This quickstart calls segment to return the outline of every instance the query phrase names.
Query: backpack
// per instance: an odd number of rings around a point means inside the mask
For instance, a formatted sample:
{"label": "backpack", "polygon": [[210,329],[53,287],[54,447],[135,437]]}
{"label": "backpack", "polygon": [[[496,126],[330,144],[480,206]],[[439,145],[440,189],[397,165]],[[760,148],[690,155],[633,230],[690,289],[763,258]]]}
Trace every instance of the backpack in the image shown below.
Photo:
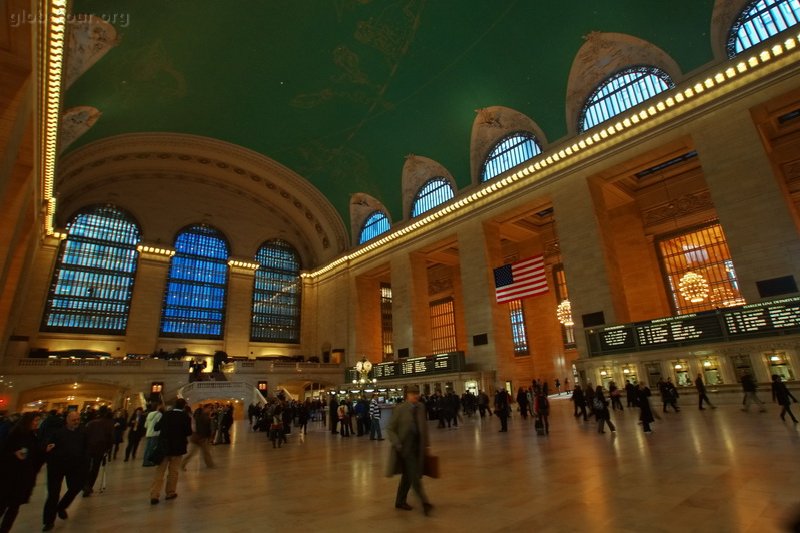
{"label": "backpack", "polygon": [[604,402],[599,398],[595,398],[593,401],[593,405],[595,410],[602,410],[606,407],[605,406]]}

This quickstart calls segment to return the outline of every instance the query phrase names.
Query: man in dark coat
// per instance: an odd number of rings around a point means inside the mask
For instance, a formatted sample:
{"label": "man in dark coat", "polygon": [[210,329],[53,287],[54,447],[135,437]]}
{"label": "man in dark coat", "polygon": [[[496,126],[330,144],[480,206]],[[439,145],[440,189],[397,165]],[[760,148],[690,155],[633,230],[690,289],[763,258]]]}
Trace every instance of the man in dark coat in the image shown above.
{"label": "man in dark coat", "polygon": [[150,491],[151,498],[149,502],[153,505],[159,503],[159,498],[165,472],[168,470],[165,493],[165,499],[170,500],[177,497],[176,489],[182,457],[187,453],[188,437],[192,435],[191,420],[185,410],[186,402],[183,398],[178,398],[171,409],[165,412],[155,426],[160,432],[157,446],[163,450],[163,460],[157,465]]}
{"label": "man in dark coat", "polygon": [[424,406],[419,401],[420,390],[418,386],[412,385],[406,388],[405,395],[405,401],[395,407],[387,428],[387,434],[393,447],[390,458],[389,476],[400,473],[401,477],[396,496],[395,508],[405,510],[413,510],[407,502],[407,495],[411,487],[422,502],[424,514],[429,515],[433,507],[424,492],[421,481],[426,451],[429,445],[427,424]]}
{"label": "man in dark coat", "polygon": [[[47,461],[48,465],[47,471],[48,496],[45,503],[43,517],[43,531],[53,530],[56,515],[63,519],[67,518],[67,509],[79,492],[83,489],[88,472],[88,461],[86,435],[80,427],[80,414],[75,411],[71,411],[67,414],[65,427],[56,431],[51,438]],[[66,477],[67,491],[64,496],[60,497],[61,486]]]}
{"label": "man in dark coat", "polygon": [[500,432],[507,432],[507,422],[511,407],[510,406],[510,397],[507,390],[504,388],[500,388],[495,394],[494,406],[496,414],[500,420],[501,426]]}
{"label": "man in dark coat", "polygon": [[89,471],[83,493],[83,497],[88,497],[94,492],[93,488],[99,473],[100,468],[106,459],[106,455],[112,448],[114,441],[114,423],[112,419],[113,414],[109,408],[105,406],[101,406],[98,413],[98,417],[89,422],[86,427],[86,431],[87,449],[90,463],[89,467]]}

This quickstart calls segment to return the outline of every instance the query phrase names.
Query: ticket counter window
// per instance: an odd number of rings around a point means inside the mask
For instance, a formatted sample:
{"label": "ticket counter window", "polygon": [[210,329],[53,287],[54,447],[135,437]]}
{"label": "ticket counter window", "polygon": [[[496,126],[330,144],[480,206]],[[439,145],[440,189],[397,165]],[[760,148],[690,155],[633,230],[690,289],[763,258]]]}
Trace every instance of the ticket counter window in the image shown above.
{"label": "ticket counter window", "polygon": [[653,386],[661,380],[662,380],[661,363],[660,361],[653,361],[651,362],[644,363],[649,382],[649,385]]}
{"label": "ticket counter window", "polygon": [[611,381],[613,380],[612,372],[608,369],[600,369],[600,384],[602,385],[603,389],[607,390]]}
{"label": "ticket counter window", "polygon": [[773,352],[771,353],[765,354],[767,361],[770,375],[779,375],[782,381],[791,381],[795,379],[790,363],[785,353],[786,352]]}
{"label": "ticket counter window", "polygon": [[741,381],[742,376],[747,375],[751,376],[755,375],[752,368],[752,364],[749,355],[735,355],[730,357],[732,362],[735,370],[737,383]]}
{"label": "ticket counter window", "polygon": [[722,375],[719,369],[719,365],[717,361],[713,359],[702,361],[703,375],[704,381],[706,385],[720,385],[724,383],[722,377]]}
{"label": "ticket counter window", "polygon": [[477,396],[478,392],[478,385],[477,381],[471,380],[465,382],[465,389],[474,395]]}
{"label": "ticket counter window", "polygon": [[636,385],[638,384],[638,377],[636,373],[635,369],[629,368],[623,368],[623,376],[624,380],[629,381],[631,384]]}
{"label": "ticket counter window", "polygon": [[689,371],[688,364],[684,361],[677,361],[673,363],[676,385],[680,387],[685,387],[692,386],[693,382],[690,376]]}

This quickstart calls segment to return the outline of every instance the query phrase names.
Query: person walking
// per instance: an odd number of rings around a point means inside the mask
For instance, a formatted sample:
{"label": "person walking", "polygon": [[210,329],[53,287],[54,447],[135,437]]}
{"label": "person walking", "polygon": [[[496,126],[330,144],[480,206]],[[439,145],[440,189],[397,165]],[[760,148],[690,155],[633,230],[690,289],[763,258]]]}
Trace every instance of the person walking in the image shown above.
{"label": "person walking", "polygon": [[83,493],[83,497],[90,497],[94,492],[94,485],[98,476],[101,466],[106,464],[109,458],[114,442],[114,423],[112,419],[113,413],[107,406],[101,406],[99,410],[99,416],[88,423],[85,430],[88,454],[90,463],[89,467],[89,471]]}
{"label": "person walking", "polygon": [[155,428],[156,423],[160,420],[163,415],[163,406],[160,405],[157,407],[153,404],[149,413],[147,414],[144,425],[145,429],[145,437],[146,441],[143,462],[143,466],[147,467],[156,466],[154,462],[149,459],[155,446],[160,433]]}
{"label": "person walking", "polygon": [[615,432],[616,430],[614,425],[610,419],[610,413],[608,407],[608,402],[604,396],[602,386],[598,385],[595,390],[593,401],[594,406],[595,416],[598,421],[598,433],[605,434],[604,427],[607,424],[611,432]]}
{"label": "person walking", "polygon": [[135,460],[138,447],[145,430],[145,416],[144,416],[142,407],[137,407],[131,417],[127,424],[129,428],[128,433],[128,443],[125,450],[125,455],[124,462],[128,461],[132,458]]}
{"label": "person walking", "polygon": [[210,416],[213,408],[213,404],[207,403],[202,408],[198,408],[193,415],[195,428],[190,439],[190,449],[187,455],[185,455],[181,463],[181,469],[186,472],[186,466],[191,459],[198,451],[202,452],[204,462],[207,468],[214,468],[215,466],[211,453],[211,447],[210,443],[211,435],[211,421]]}
{"label": "person walking", "polygon": [[424,407],[419,403],[420,388],[415,385],[411,385],[406,388],[403,402],[394,408],[392,416],[386,429],[392,448],[389,464],[389,469],[387,473],[389,477],[399,473],[401,477],[397,490],[395,502],[395,509],[410,511],[414,508],[407,501],[408,492],[412,488],[421,501],[425,515],[429,515],[433,508],[424,491],[421,478],[423,473],[424,460],[429,446],[428,429]]}
{"label": "person walking", "polygon": [[781,380],[780,376],[776,374],[772,374],[772,386],[773,400],[783,407],[782,408],[780,415],[781,420],[785,420],[785,415],[788,413],[794,424],[798,424],[798,421],[792,412],[790,408],[792,401],[797,404],[797,399],[792,394]]}
{"label": "person walking", "polygon": [[710,401],[706,393],[706,388],[702,378],[702,376],[699,372],[695,381],[695,386],[698,392],[699,410],[704,410],[703,403],[704,401],[713,409],[717,408]]}
{"label": "person walking", "polygon": [[749,373],[745,373],[741,378],[741,382],[744,395],[742,411],[748,412],[750,407],[750,403],[759,403],[759,412],[765,412],[764,402],[757,396],[757,385],[754,379]]}
{"label": "person walking", "polygon": [[495,395],[494,403],[495,413],[501,421],[501,427],[500,432],[507,432],[507,422],[511,407],[510,406],[510,398],[508,392],[505,388],[500,388]]}
{"label": "person walking", "polygon": [[35,412],[28,412],[23,414],[10,430],[0,449],[0,471],[2,475],[0,479],[0,515],[3,519],[0,523],[0,533],[7,533],[11,530],[21,505],[28,503],[36,482],[36,478],[45,458],[45,451],[39,445],[39,441],[37,437],[37,428],[39,421],[39,415]]}
{"label": "person walking", "polygon": [[573,391],[571,399],[574,405],[574,414],[575,418],[582,417],[584,421],[588,421],[588,416],[586,407],[586,403],[583,390],[580,386],[576,386]]}
{"label": "person walking", "polygon": [[165,473],[168,469],[165,492],[165,500],[171,500],[177,497],[176,489],[179,475],[179,470],[182,457],[187,453],[187,439],[192,434],[191,419],[185,412],[186,401],[181,397],[174,401],[173,408],[165,412],[161,418],[155,425],[155,429],[159,431],[158,446],[163,448],[164,458],[156,467],[150,490],[150,505],[158,504]]}
{"label": "person walking", "polygon": [[[62,519],[68,518],[67,509],[77,495],[83,489],[89,469],[86,434],[80,427],[80,414],[76,411],[71,411],[67,414],[65,426],[54,433],[49,443],[47,461],[47,482],[48,494],[44,507],[43,515],[44,531],[53,530],[56,516]],[[62,498],[60,493],[62,484],[66,478],[67,490]]]}
{"label": "person walking", "polygon": [[537,393],[534,400],[534,414],[541,425],[545,434],[549,434],[549,415],[550,407],[546,383]]}
{"label": "person walking", "polygon": [[640,382],[637,388],[638,399],[637,402],[640,409],[640,419],[644,433],[648,434],[652,433],[650,424],[655,421],[655,417],[649,402],[649,399],[651,395],[651,390],[645,384]]}
{"label": "person walking", "polygon": [[381,428],[381,409],[378,400],[377,394],[373,394],[370,402],[369,413],[371,423],[370,426],[370,440],[377,440],[381,441],[383,440]]}

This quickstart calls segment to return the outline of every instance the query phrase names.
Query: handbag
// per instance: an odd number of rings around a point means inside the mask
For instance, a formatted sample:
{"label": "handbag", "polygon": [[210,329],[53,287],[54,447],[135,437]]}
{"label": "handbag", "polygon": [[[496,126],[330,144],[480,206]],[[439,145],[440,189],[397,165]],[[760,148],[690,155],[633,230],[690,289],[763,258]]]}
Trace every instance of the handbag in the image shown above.
{"label": "handbag", "polygon": [[160,438],[156,438],[156,444],[152,449],[149,456],[148,461],[157,465],[162,463],[165,457],[165,445]]}
{"label": "handbag", "polygon": [[424,457],[422,476],[427,476],[433,478],[440,478],[439,461],[439,457],[434,455],[427,455],[427,453]]}

